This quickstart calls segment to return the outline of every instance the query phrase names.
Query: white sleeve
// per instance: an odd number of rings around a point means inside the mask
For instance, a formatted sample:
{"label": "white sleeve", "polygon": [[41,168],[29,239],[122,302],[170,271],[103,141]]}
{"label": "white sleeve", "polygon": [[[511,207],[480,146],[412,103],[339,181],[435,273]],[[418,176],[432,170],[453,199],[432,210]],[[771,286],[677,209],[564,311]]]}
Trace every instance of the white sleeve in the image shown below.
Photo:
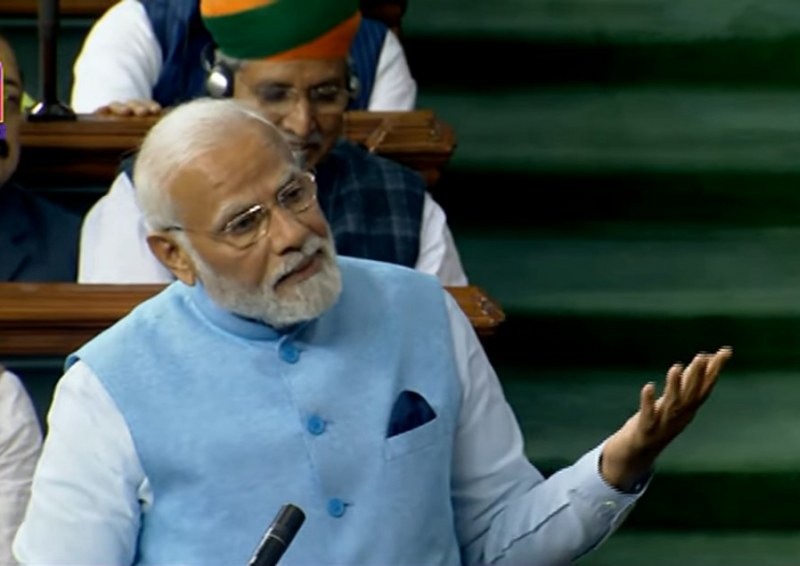
{"label": "white sleeve", "polygon": [[444,286],[467,286],[468,281],[451,233],[447,225],[446,216],[443,210],[426,191],[423,208],[419,255],[415,266],[416,270],[436,276]]}
{"label": "white sleeve", "polygon": [[173,280],[172,275],[151,252],[146,240],[147,230],[135,196],[135,189],[127,174],[122,173],[117,176],[108,193],[99,199],[86,215],[81,229],[79,259],[78,283],[144,284],[151,283],[167,283]]}
{"label": "white sleeve", "polygon": [[9,565],[15,564],[12,553],[12,543],[18,527],[22,521],[30,494],[31,481],[39,456],[41,444],[41,432],[35,412],[27,392],[14,374],[7,371],[0,373],[0,564]]}
{"label": "white sleeve", "polygon": [[375,79],[368,106],[370,111],[406,111],[414,109],[416,104],[417,86],[411,74],[401,43],[390,29],[386,35],[379,59]]}
{"label": "white sleeve", "polygon": [[577,463],[556,473],[547,479],[530,463],[524,451],[522,434],[512,410],[505,399],[500,383],[467,319],[449,293],[447,299],[458,370],[462,386],[462,405],[455,443],[452,486],[456,528],[464,564],[521,564],[547,566],[568,564],[598,545],[618,527],[642,492],[635,495],[622,493],[607,484],[598,471],[602,444],[579,459]]}
{"label": "white sleeve", "polygon": [[74,83],[71,98],[71,107],[78,113],[90,113],[102,106],[114,101],[125,101],[133,99],[152,99],[152,92],[162,68],[162,52],[143,5],[136,0],[121,0],[107,11],[92,27],[74,64]]}
{"label": "white sleeve", "polygon": [[79,361],[66,372],[57,386],[48,420],[49,431],[33,481],[30,504],[14,543],[14,552],[19,561],[26,564],[128,565],[134,561],[142,511],[152,504],[153,494],[141,466],[128,428],[112,399],[89,367]]}

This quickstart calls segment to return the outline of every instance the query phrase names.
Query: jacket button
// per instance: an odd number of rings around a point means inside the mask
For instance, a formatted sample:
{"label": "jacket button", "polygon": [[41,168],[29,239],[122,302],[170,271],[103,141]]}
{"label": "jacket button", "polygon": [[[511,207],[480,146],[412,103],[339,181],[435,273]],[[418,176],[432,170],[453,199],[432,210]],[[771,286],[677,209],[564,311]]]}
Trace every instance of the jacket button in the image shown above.
{"label": "jacket button", "polygon": [[307,423],[307,430],[312,434],[316,436],[321,435],[325,431],[326,427],[326,423],[322,418],[317,415],[313,415],[308,418]]}
{"label": "jacket button", "polygon": [[285,362],[292,364],[296,363],[299,359],[300,353],[297,347],[293,343],[289,342],[283,342],[279,348],[279,355],[281,359]]}
{"label": "jacket button", "polygon": [[345,512],[346,508],[346,504],[342,500],[338,498],[331,498],[328,503],[328,513],[333,517],[338,518],[343,516]]}

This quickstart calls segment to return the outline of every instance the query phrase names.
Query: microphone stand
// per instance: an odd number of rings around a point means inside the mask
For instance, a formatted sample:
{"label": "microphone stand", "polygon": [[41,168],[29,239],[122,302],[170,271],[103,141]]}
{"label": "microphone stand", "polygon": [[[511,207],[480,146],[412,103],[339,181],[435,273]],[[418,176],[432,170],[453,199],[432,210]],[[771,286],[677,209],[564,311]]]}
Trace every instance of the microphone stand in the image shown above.
{"label": "microphone stand", "polygon": [[55,121],[76,120],[76,114],[70,107],[58,100],[57,87],[57,42],[59,19],[59,0],[39,0],[38,7],[38,26],[40,61],[39,69],[40,83],[40,102],[33,108],[28,116],[29,121]]}

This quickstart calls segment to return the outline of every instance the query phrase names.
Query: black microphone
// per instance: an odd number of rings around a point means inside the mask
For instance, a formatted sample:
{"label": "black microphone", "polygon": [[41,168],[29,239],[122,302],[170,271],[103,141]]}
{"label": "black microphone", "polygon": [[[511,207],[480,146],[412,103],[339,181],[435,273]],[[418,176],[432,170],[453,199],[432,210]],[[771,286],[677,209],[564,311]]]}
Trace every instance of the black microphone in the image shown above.
{"label": "black microphone", "polygon": [[291,504],[286,504],[280,510],[264,535],[256,551],[250,560],[247,566],[275,566],[295,536],[305,519],[305,514],[300,508]]}
{"label": "black microphone", "polygon": [[28,119],[34,121],[73,120],[77,117],[70,107],[59,101],[57,91],[57,53],[59,18],[59,0],[39,0],[38,5],[39,66],[40,88],[40,100],[30,113]]}

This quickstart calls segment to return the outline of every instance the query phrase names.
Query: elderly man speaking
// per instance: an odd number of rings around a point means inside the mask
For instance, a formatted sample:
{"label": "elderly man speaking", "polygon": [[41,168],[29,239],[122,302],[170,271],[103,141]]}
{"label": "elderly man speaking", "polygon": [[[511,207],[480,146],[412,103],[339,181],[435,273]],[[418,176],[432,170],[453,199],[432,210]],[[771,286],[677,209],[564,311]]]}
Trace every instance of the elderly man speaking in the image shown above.
{"label": "elderly man speaking", "polygon": [[148,244],[178,280],[69,357],[50,415],[50,432],[33,482],[32,499],[14,545],[19,561],[34,564],[245,564],[274,514],[287,501],[304,509],[307,519],[281,564],[565,564],[599,545],[618,525],[647,485],[656,456],[684,429],[708,395],[730,350],[696,356],[686,369],[676,365],[669,370],[664,394],[657,399],[652,383],[641,388],[639,410],[621,428],[571,466],[545,479],[525,457],[521,433],[496,377],[466,317],[435,278],[404,267],[368,260],[336,257],[329,229],[318,207],[315,178],[295,165],[290,148],[274,126],[236,100],[198,100],[177,108],[152,129],[143,144],[135,172],[138,194],[149,228]]}

